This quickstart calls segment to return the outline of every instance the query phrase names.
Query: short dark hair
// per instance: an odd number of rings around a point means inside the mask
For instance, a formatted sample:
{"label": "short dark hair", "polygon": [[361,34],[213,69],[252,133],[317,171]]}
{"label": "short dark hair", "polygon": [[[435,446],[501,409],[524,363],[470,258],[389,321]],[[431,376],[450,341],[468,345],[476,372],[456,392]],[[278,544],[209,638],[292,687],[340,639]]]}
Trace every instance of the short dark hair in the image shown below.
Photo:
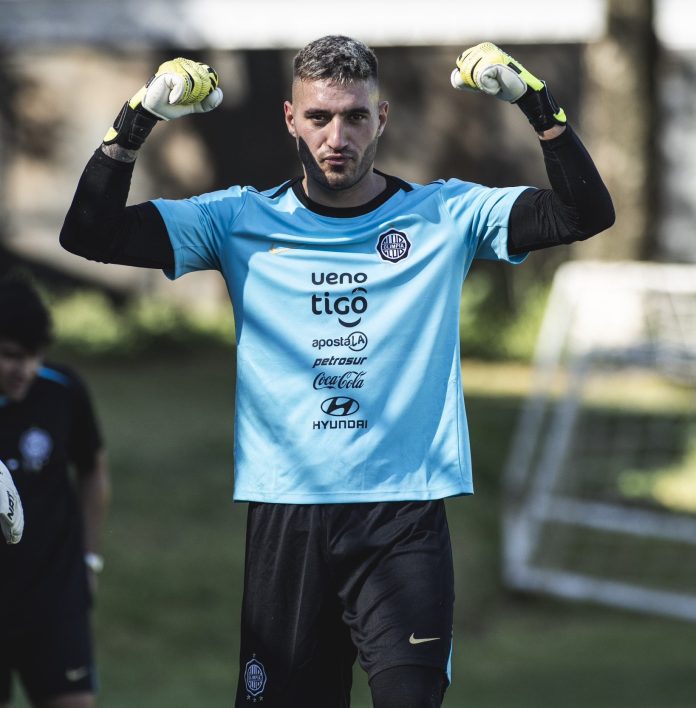
{"label": "short dark hair", "polygon": [[358,80],[378,80],[378,61],[374,52],[362,42],[342,35],[329,35],[313,41],[306,45],[295,57],[293,63],[293,78],[308,81],[327,80],[340,84],[346,84]]}
{"label": "short dark hair", "polygon": [[35,353],[41,350],[50,344],[52,340],[52,320],[49,312],[38,293],[26,278],[15,276],[0,278],[0,339],[10,340],[20,345],[28,351]]}

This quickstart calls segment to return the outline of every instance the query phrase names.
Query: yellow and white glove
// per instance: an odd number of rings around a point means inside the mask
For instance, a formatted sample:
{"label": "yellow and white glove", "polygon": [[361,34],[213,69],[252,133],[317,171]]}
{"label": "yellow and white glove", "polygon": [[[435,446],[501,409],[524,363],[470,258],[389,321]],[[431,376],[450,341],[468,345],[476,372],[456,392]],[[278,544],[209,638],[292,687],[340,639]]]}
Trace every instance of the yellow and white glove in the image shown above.
{"label": "yellow and white glove", "polygon": [[497,46],[489,42],[484,42],[462,52],[456,61],[456,67],[451,74],[451,82],[454,88],[462,90],[479,91],[519,106],[537,132],[541,133],[555,125],[566,125],[566,117],[564,111],[556,104],[545,83],[533,75],[514,59]]}
{"label": "yellow and white glove", "polygon": [[184,58],[176,58],[163,63],[149,80],[123,107],[104,139],[105,144],[117,144],[128,149],[139,149],[158,120],[169,120],[191,114],[208,112],[219,106],[223,97],[222,91],[218,86],[218,76],[214,69],[205,64]]}
{"label": "yellow and white glove", "polygon": [[8,544],[16,544],[21,540],[24,528],[24,516],[22,504],[11,475],[6,466],[0,461],[0,528],[5,539]]}

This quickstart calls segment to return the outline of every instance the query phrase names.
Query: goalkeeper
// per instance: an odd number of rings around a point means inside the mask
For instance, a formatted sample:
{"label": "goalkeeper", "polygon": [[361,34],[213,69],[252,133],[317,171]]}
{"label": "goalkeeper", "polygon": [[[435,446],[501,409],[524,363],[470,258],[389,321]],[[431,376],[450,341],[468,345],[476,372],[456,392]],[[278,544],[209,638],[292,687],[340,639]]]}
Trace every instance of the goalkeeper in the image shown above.
{"label": "goalkeeper", "polygon": [[[585,240],[613,224],[613,204],[594,164],[545,84],[492,43],[479,44],[460,55],[450,79],[455,88],[485,95],[462,98],[463,126],[467,107],[490,95],[519,107],[538,136],[551,188],[495,188],[453,179],[421,185],[376,170],[377,145],[387,125],[389,104],[380,97],[376,56],[364,43],[342,36],[326,36],[305,46],[294,58],[291,98],[284,103],[285,124],[297,147],[302,173],[271,190],[237,186],[183,200],[159,199],[126,207],[130,180],[140,148],[157,122],[212,110],[223,100],[216,74],[207,66],[179,58],[166,63],[125,105],[83,172],[60,236],[64,248],[93,260],[163,269],[170,279],[204,268],[222,272],[235,310],[237,339],[235,500],[249,503],[237,707],[263,702],[266,708],[336,708],[350,704],[351,668],[356,658],[368,675],[375,708],[440,707],[450,676],[454,590],[452,560],[443,499],[473,492],[469,443],[460,375],[458,315],[462,283],[475,258],[521,263],[529,251]],[[331,351],[315,349],[321,339]]]}
{"label": "goalkeeper", "polygon": [[[96,676],[93,664],[89,609],[95,574],[102,566],[97,551],[99,532],[108,501],[108,475],[99,430],[86,389],[72,370],[43,361],[44,353],[51,339],[51,316],[34,289],[24,279],[0,279],[0,460],[0,493],[15,497],[13,503],[5,505],[0,497],[0,525],[13,545],[0,544],[0,706],[4,708],[10,700],[13,674],[20,680],[32,705],[42,708],[90,708],[95,705]],[[19,496],[27,519],[22,533],[22,506],[16,503]]]}

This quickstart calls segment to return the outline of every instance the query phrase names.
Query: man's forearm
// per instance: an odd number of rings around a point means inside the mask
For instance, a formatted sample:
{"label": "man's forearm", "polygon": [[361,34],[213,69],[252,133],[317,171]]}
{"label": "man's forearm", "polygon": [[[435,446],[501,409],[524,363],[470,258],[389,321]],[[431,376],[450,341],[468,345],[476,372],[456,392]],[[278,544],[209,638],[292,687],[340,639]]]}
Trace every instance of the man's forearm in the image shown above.
{"label": "man's forearm", "polygon": [[77,486],[84,526],[84,532],[85,552],[99,553],[101,532],[107,514],[111,496],[111,490],[110,479],[105,451],[101,450],[95,456],[94,464],[91,469],[79,472],[77,476]]}
{"label": "man's forearm", "polygon": [[491,42],[483,42],[464,51],[456,60],[456,68],[451,75],[451,83],[457,89],[478,91],[517,105],[527,118],[540,140],[551,189],[527,189],[519,196],[512,208],[508,225],[508,252],[513,255],[588,238],[612,226],[615,217],[611,198],[592,160],[577,136],[568,126],[565,112],[556,102],[544,81],[535,76],[512,57]]}
{"label": "man's forearm", "polygon": [[165,224],[152,202],[126,207],[136,152],[114,144],[101,146],[90,159],[81,177],[73,200],[60,233],[60,243],[66,250],[89,259],[103,262],[162,269],[171,268],[175,261]]}
{"label": "man's forearm", "polygon": [[[614,223],[615,215],[611,198],[589,154],[576,134],[568,127],[556,126],[545,132],[540,141],[551,189],[529,189],[522,193],[513,206],[509,220],[508,243],[508,253],[517,254],[587,239],[608,228]],[[558,135],[552,136],[548,134],[558,129]]]}
{"label": "man's forearm", "polygon": [[144,267],[170,269],[174,264],[174,257],[165,224],[154,205],[149,202],[130,207],[126,205],[134,163],[140,148],[156,124],[162,120],[170,120],[192,114],[209,112],[221,104],[222,96],[216,72],[206,64],[179,57],[161,64],[156,73],[124,104],[98,150],[93,154],[82,175],[60,234],[60,243],[66,250],[91,260]]}

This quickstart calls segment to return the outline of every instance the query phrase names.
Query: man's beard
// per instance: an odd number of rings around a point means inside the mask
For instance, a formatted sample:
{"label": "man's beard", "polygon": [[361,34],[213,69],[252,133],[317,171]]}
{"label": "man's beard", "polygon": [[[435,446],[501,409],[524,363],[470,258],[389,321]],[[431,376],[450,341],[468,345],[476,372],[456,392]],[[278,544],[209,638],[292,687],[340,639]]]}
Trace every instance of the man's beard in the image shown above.
{"label": "man's beard", "polygon": [[335,179],[330,180],[318,164],[302,137],[298,139],[298,154],[301,162],[304,167],[308,177],[326,190],[339,191],[349,189],[362,180],[365,175],[370,171],[375,158],[379,137],[375,137],[365,150],[359,164],[351,171],[331,173]]}

